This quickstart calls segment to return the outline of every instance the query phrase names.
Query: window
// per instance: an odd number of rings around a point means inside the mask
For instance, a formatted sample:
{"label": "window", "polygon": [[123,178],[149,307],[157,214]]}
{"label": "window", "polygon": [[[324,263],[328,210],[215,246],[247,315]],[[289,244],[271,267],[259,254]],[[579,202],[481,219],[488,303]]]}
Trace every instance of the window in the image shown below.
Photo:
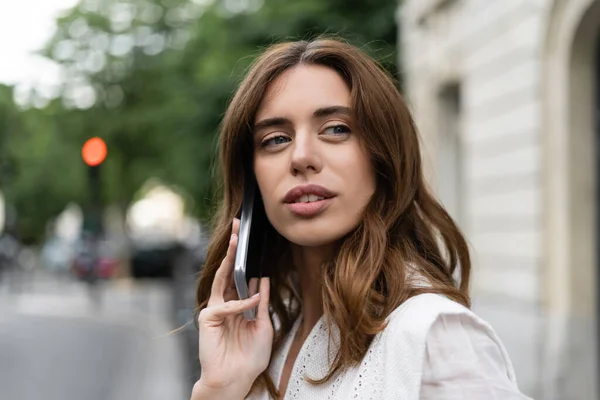
{"label": "window", "polygon": [[444,206],[456,222],[460,224],[462,220],[462,203],[464,194],[463,179],[463,152],[461,136],[461,117],[460,88],[458,84],[446,85],[440,92],[438,99],[439,107],[438,126],[437,130],[438,156],[436,171],[438,195]]}

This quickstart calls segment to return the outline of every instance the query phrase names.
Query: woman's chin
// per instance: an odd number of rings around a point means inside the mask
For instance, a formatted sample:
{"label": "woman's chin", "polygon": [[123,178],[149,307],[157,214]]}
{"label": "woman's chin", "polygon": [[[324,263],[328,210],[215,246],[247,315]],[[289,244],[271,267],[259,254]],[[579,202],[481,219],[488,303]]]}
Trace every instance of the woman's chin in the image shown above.
{"label": "woman's chin", "polygon": [[341,216],[337,215],[324,215],[317,218],[307,219],[288,218],[277,220],[271,220],[272,224],[279,233],[294,245],[308,247],[313,247],[328,246],[337,243],[356,227],[359,222],[358,218],[354,219],[350,218],[346,215]]}
{"label": "woman's chin", "polygon": [[299,229],[294,231],[282,232],[282,235],[291,243],[297,246],[308,247],[320,247],[333,245],[345,236],[347,232],[329,231],[321,231],[315,232],[314,230],[303,232]]}
{"label": "woman's chin", "polygon": [[305,247],[320,247],[332,245],[337,240],[328,240],[320,238],[310,237],[298,237],[296,236],[292,238],[288,238],[289,242],[296,246]]}

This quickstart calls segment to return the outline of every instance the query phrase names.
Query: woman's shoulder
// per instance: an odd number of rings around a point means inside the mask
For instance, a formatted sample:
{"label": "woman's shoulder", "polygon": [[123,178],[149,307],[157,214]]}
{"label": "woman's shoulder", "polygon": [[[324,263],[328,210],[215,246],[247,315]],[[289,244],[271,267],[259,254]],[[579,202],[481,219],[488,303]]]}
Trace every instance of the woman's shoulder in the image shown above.
{"label": "woman's shoulder", "polygon": [[430,293],[426,293],[411,297],[399,306],[388,316],[386,330],[395,330],[399,329],[425,333],[432,324],[443,315],[464,315],[483,324],[487,324],[466,307],[442,295]]}
{"label": "woman's shoulder", "polygon": [[[493,329],[488,323],[466,307],[442,295],[430,293],[426,293],[411,297],[399,306],[388,316],[384,330],[380,334],[380,341],[389,342],[405,347],[408,343],[417,351],[424,348],[432,330],[438,330],[447,318],[454,316],[459,316],[468,323],[464,324],[462,329],[471,330],[475,328],[491,337],[493,341],[501,345]],[[446,330],[448,340],[452,340],[450,332]],[[455,329],[457,325],[453,325],[450,329]]]}
{"label": "woman's shoulder", "polygon": [[424,343],[432,328],[438,328],[447,320],[453,317],[458,317],[466,323],[459,325],[453,324],[448,332],[452,329],[463,329],[468,333],[473,330],[482,331],[491,337],[494,342],[501,343],[490,324],[466,307],[442,295],[430,293],[426,293],[412,297],[396,308],[388,317],[386,327],[382,333],[390,337],[404,336]]}
{"label": "woman's shoulder", "polygon": [[511,380],[515,379],[513,367],[508,355],[501,341],[489,323],[464,306],[442,295],[428,293],[415,296],[406,301],[392,312],[388,318],[386,328],[380,333],[382,344],[389,349],[409,349],[412,353],[412,362],[418,361],[417,365],[421,365],[426,352],[433,346],[437,347],[468,348],[475,342],[484,344],[496,354]]}

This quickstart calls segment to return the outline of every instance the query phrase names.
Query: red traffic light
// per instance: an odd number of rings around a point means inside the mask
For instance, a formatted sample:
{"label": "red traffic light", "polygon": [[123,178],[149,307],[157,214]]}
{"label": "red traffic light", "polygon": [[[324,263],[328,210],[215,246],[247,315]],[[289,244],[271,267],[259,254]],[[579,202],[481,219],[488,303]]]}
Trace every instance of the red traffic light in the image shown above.
{"label": "red traffic light", "polygon": [[107,147],[104,141],[101,138],[95,137],[86,141],[82,148],[82,157],[84,161],[87,165],[92,167],[100,165],[106,158],[107,154]]}

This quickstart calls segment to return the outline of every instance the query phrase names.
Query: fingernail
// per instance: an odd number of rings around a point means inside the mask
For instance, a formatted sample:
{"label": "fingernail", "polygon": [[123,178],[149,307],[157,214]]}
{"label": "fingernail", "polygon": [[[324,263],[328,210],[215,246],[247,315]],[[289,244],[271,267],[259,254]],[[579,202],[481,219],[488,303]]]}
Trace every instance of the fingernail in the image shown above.
{"label": "fingernail", "polygon": [[234,232],[231,236],[231,239],[233,239],[237,238],[237,236]]}
{"label": "fingernail", "polygon": [[260,297],[260,293],[257,293],[253,295],[253,297],[252,295],[250,299],[254,299],[255,298]]}

